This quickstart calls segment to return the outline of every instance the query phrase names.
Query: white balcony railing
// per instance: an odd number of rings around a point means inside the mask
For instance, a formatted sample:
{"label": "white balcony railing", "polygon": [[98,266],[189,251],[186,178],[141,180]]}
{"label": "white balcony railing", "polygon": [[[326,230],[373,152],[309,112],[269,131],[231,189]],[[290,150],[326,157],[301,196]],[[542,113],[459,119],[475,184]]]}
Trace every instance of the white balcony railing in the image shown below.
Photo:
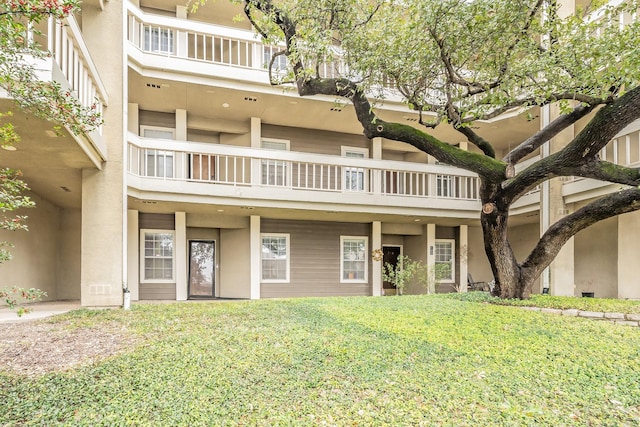
{"label": "white balcony railing", "polygon": [[[626,128],[610,141],[599,153],[599,159],[623,166],[636,167],[640,166],[640,121],[636,121]],[[570,177],[565,183],[573,182],[584,179],[580,177]]]}
{"label": "white balcony railing", "polygon": [[[272,70],[276,72],[286,69],[286,57],[282,55],[276,56],[285,47],[261,44],[255,32],[240,29],[194,21],[189,21],[146,13],[129,3],[128,8],[127,37],[128,41],[143,52],[219,65],[266,71],[271,61],[275,57]],[[321,77],[336,77],[345,71],[342,62],[328,62],[319,65],[318,71]]]}
{"label": "white balcony railing", "polygon": [[204,182],[227,186],[289,189],[322,192],[334,192],[464,200],[479,200],[479,178],[470,172],[446,166],[323,155],[308,153],[258,149],[223,145],[149,139],[130,135],[128,151],[128,172],[134,176],[162,180],[174,180],[188,182]]}
{"label": "white balcony railing", "polygon": [[[52,17],[31,27],[28,36],[29,40],[34,40],[45,50],[51,53],[51,57],[46,60],[42,65],[36,65],[40,70],[42,78],[56,81],[77,98],[83,107],[88,108],[93,107],[101,115],[108,99],[106,90],[102,82],[82,36],[82,33],[73,15],[61,22]],[[102,135],[102,125],[96,129],[97,134]]]}

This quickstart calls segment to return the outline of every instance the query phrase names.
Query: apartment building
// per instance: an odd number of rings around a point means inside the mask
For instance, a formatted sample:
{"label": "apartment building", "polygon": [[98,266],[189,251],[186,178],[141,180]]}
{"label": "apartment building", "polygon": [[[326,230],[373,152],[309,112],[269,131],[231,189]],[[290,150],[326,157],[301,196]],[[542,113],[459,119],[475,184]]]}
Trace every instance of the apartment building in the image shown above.
{"label": "apartment building", "polygon": [[[0,266],[1,283],[47,290],[49,299],[80,299],[86,306],[121,305],[123,285],[129,288],[133,300],[181,300],[203,298],[258,298],[347,295],[381,295],[395,292],[381,277],[382,262],[394,262],[400,254],[432,265],[439,264],[446,273],[437,291],[465,290],[469,273],[477,282],[493,279],[485,256],[479,219],[478,179],[473,173],[441,164],[408,145],[379,138],[365,139],[350,105],[331,97],[300,98],[292,88],[270,86],[266,65],[279,48],[262,44],[248,22],[234,19],[242,9],[224,1],[210,2],[194,14],[176,0],[83,1],[82,12],[62,26],[51,21],[41,26],[43,44],[54,53],[43,74],[74,90],[82,100],[99,99],[106,124],[85,138],[50,133],[51,125],[22,112],[13,120],[23,139],[16,151],[0,153],[0,165],[22,169],[37,206],[28,212],[30,232],[0,233],[0,238],[15,242],[14,260]],[[579,295],[589,291],[600,297],[640,298],[640,288],[633,272],[634,243],[640,236],[640,214],[631,213],[599,223],[572,238],[533,292],[548,286],[553,295]],[[553,220],[620,186],[580,179],[560,179],[545,183],[519,200],[511,213],[511,240],[517,255],[523,257]],[[534,121],[516,113],[476,125],[506,153],[512,140],[524,140],[558,113],[551,107],[538,110]],[[624,130],[600,155],[626,165],[640,162],[640,122]],[[378,113],[382,118],[417,125],[417,117],[391,91]],[[580,130],[580,123],[546,144],[529,162],[558,149]],[[466,150],[467,142],[451,128],[439,127],[435,135]],[[13,108],[5,96],[0,107]],[[426,292],[418,285],[407,292]],[[371,255],[380,248],[383,260]]]}

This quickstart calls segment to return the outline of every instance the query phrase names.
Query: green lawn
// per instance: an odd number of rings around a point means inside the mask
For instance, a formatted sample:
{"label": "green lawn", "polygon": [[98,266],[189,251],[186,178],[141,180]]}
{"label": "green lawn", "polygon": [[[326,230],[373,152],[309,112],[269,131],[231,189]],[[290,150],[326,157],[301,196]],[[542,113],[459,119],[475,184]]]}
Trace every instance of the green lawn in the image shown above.
{"label": "green lawn", "polygon": [[129,313],[119,310],[74,312],[60,318],[78,328],[99,326],[101,322],[116,322],[145,339],[129,352],[95,364],[34,379],[0,373],[0,425],[179,426],[421,426],[640,426],[640,329],[578,318],[550,315],[502,306],[463,301],[451,297],[405,296],[380,298],[334,298],[154,305],[138,304]]}

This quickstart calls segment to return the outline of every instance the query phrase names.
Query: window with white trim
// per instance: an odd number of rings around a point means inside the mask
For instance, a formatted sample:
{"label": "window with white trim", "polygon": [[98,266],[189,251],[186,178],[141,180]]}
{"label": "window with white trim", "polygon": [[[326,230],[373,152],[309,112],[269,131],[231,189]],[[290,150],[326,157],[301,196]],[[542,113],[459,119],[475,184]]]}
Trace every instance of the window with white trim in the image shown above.
{"label": "window with white trim", "polygon": [[437,239],[435,242],[435,263],[437,267],[437,273],[439,277],[439,281],[443,283],[453,283],[455,280],[455,239]]}
{"label": "window with white trim", "polygon": [[437,197],[453,197],[453,177],[450,175],[436,175]]}
{"label": "window with white trim", "polygon": [[261,234],[261,281],[275,283],[288,283],[290,271],[290,248],[289,246],[290,234]]}
{"label": "window with white trim", "polygon": [[[152,149],[144,149],[144,176],[150,177],[169,178],[173,178],[175,169],[174,165],[175,161],[174,152],[172,151]],[[151,126],[140,126],[140,132],[142,137],[160,139],[175,139],[175,129]]]}
{"label": "window with white trim", "polygon": [[268,69],[271,63],[272,57],[276,56],[273,62],[271,70],[276,72],[281,71],[286,71],[287,67],[287,56],[283,54],[279,54],[285,49],[279,47],[269,46],[264,46],[263,51],[263,60],[264,68]]}
{"label": "window with white trim", "polygon": [[[364,168],[350,167],[343,167],[343,174],[344,179],[343,184],[343,190],[352,191],[366,191],[368,186],[367,172]],[[354,158],[368,158],[369,150],[365,148],[361,148],[342,146],[341,149],[341,153],[343,157]]]}
{"label": "window with white trim", "polygon": [[174,44],[174,39],[173,30],[165,28],[153,27],[145,25],[144,28],[144,45],[143,50],[145,51],[157,53],[173,54],[174,50],[173,46]]}
{"label": "window with white trim", "polygon": [[172,283],[175,281],[174,276],[175,267],[174,250],[174,238],[175,232],[171,230],[140,229],[141,249],[141,282],[144,283]]}
{"label": "window with white trim", "polygon": [[[261,162],[261,181],[262,185],[280,186],[284,186],[288,185],[288,169],[286,161],[267,159],[263,159]],[[290,144],[289,140],[267,139],[261,139],[261,148],[265,149],[287,151],[289,150]]]}
{"label": "window with white trim", "polygon": [[362,236],[341,236],[340,241],[341,283],[366,283],[368,280],[368,265],[367,261],[368,247],[368,237]]}

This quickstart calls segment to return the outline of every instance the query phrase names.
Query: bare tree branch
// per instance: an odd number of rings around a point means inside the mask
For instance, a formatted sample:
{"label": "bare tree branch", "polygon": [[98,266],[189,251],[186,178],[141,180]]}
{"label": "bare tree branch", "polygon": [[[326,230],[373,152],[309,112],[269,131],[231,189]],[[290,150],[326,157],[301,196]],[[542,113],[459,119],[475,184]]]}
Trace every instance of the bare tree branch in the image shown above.
{"label": "bare tree branch", "polygon": [[554,223],[544,234],[522,265],[522,269],[535,269],[534,275],[538,275],[548,266],[568,240],[578,232],[597,222],[625,213],[640,210],[640,189],[634,188],[610,194],[598,199]]}
{"label": "bare tree branch", "polygon": [[481,137],[469,127],[464,125],[458,125],[454,126],[456,130],[464,135],[469,141],[480,149],[485,155],[495,159],[495,151],[492,145],[488,141]]}

